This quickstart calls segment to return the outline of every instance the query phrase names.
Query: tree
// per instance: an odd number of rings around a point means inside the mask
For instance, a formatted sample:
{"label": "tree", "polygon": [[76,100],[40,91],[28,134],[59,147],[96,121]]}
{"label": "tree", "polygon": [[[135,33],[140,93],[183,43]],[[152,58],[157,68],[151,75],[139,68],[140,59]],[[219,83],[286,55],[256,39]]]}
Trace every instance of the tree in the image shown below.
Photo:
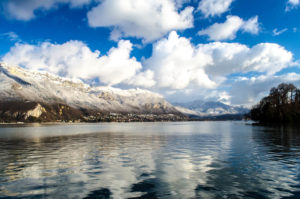
{"label": "tree", "polygon": [[269,96],[265,97],[256,105],[251,109],[250,115],[252,120],[258,121],[262,123],[285,122],[295,122],[300,121],[300,90],[298,89],[292,84],[281,83],[278,86],[271,89]]}

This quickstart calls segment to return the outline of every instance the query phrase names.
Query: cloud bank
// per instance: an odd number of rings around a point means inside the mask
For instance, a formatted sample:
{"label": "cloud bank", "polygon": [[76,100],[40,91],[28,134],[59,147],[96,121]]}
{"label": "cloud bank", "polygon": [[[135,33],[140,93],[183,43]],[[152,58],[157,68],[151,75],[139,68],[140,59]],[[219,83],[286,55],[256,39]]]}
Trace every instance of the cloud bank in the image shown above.
{"label": "cloud bank", "polygon": [[[99,51],[91,51],[89,47],[84,43],[80,41],[70,41],[63,44],[54,44],[46,42],[37,45],[23,44],[16,44],[1,60],[11,64],[17,64],[29,69],[48,71],[55,74],[71,78],[79,78],[83,80],[91,80],[98,79],[101,84],[112,86],[122,84],[131,86],[148,88],[154,90],[159,90],[166,93],[181,92],[191,93],[200,90],[210,90],[212,94],[214,90],[218,90],[225,96],[227,93],[221,92],[219,89],[229,80],[231,75],[237,74],[242,77],[247,77],[246,73],[253,72],[258,73],[268,78],[270,78],[283,69],[290,66],[293,62],[293,55],[280,45],[272,43],[261,43],[251,47],[238,43],[216,42],[195,45],[187,38],[181,37],[173,30],[166,39],[164,38],[154,43],[151,57],[138,61],[135,57],[129,56],[133,48],[132,42],[125,40],[119,41],[118,46],[111,48],[106,54],[101,55]],[[245,98],[244,102],[250,101]],[[234,102],[242,102],[238,100]],[[229,94],[234,95],[234,92]]]}
{"label": "cloud bank", "polygon": [[[160,87],[180,88],[179,89],[188,87],[191,82],[197,82],[200,87],[213,87],[217,81],[216,79],[221,79],[232,73],[245,73],[253,71],[269,74],[269,75],[274,74],[286,67],[292,62],[293,54],[277,44],[271,43],[261,43],[250,48],[245,45],[237,43],[215,42],[204,44],[193,45],[190,40],[184,37],[179,37],[177,33],[174,31],[170,33],[168,38],[158,41],[153,48],[153,53],[151,57],[145,61],[144,65],[155,72],[155,77]],[[214,80],[214,84],[211,80]]]}

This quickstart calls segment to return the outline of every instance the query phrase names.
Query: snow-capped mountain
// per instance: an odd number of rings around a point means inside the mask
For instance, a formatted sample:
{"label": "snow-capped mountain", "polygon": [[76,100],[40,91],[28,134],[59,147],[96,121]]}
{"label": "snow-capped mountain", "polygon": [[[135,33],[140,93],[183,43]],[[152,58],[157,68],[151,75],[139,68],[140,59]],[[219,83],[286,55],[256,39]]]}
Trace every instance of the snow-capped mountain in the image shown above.
{"label": "snow-capped mountain", "polygon": [[11,66],[0,62],[0,117],[5,118],[16,118],[13,120],[25,120],[28,118],[39,118],[43,121],[79,119],[90,117],[92,113],[93,118],[100,115],[106,114],[105,118],[124,118],[120,121],[127,120],[123,117],[117,115],[126,114],[136,119],[134,114],[146,114],[153,119],[154,115],[176,115],[181,118],[182,114],[169,103],[160,95],[146,90],[138,89],[133,89],[125,90],[109,87],[92,87],[78,80],[73,80],[64,78],[44,72],[32,72],[17,66]]}
{"label": "snow-capped mountain", "polygon": [[205,116],[211,116],[228,115],[241,114],[245,114],[249,112],[249,109],[239,106],[235,106],[227,105],[221,102],[215,101],[210,101],[206,102],[201,100],[195,100],[195,101],[184,103],[173,103],[179,111],[186,114],[186,115]]}

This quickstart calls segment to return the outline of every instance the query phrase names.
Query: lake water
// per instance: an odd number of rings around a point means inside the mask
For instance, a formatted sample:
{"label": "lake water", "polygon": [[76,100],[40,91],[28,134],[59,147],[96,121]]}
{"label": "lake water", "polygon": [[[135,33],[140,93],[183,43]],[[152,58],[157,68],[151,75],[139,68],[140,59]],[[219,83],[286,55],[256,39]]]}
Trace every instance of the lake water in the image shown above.
{"label": "lake water", "polygon": [[227,198],[300,198],[300,131],[296,128],[276,128],[256,126],[243,122],[171,122],[169,123],[110,123],[59,125],[1,126],[0,131],[0,198],[83,198],[87,199],[96,198],[169,198],[173,199],[192,198],[212,198],[216,199]]}

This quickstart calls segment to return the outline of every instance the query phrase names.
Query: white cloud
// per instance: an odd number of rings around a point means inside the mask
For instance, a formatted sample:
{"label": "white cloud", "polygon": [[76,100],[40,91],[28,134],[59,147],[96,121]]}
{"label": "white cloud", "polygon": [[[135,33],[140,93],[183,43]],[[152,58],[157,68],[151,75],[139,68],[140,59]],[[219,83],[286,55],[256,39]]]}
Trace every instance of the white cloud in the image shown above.
{"label": "white cloud", "polygon": [[182,8],[184,5],[185,4],[189,3],[193,0],[174,0],[175,2],[176,7],[178,8]]}
{"label": "white cloud", "polygon": [[210,41],[211,40],[217,40],[215,41],[224,40],[231,40],[235,39],[236,35],[236,33],[240,30],[253,34],[258,34],[259,30],[258,17],[256,16],[246,21],[237,16],[227,16],[226,22],[222,23],[216,23],[205,29],[198,32],[199,35],[208,35]]}
{"label": "white cloud", "polygon": [[13,42],[20,42],[21,40],[19,36],[19,35],[14,32],[4,32],[6,33],[1,33],[0,35],[0,39],[4,38],[7,39],[8,39]]}
{"label": "white cloud", "polygon": [[[288,74],[277,75],[271,76],[263,75],[256,77],[248,77],[242,76],[229,81],[223,84],[215,89],[208,89],[198,88],[179,90],[173,92],[165,95],[168,99],[174,102],[182,101],[187,102],[199,99],[206,101],[221,101],[227,104],[236,105],[242,105],[251,108],[254,104],[258,103],[261,99],[269,94],[271,88],[277,86],[283,82],[288,83],[292,83],[299,88],[300,86],[300,74],[294,73],[286,73]],[[225,88],[229,86],[229,89]]]}
{"label": "white cloud", "polygon": [[175,31],[172,31],[167,39],[163,39],[154,44],[152,57],[145,61],[145,66],[150,70],[154,71],[155,75],[154,77],[157,82],[157,87],[164,87],[176,89],[183,89],[187,87],[191,84],[195,84],[201,87],[206,87],[210,88],[215,86],[215,83],[205,74],[204,70],[204,66],[212,61],[210,57],[198,50],[191,44],[189,40],[183,37],[179,37]]}
{"label": "white cloud", "polygon": [[250,48],[245,45],[237,43],[215,42],[212,43],[199,45],[199,48],[201,48],[202,52],[211,56],[213,61],[213,64],[207,66],[206,69],[207,73],[216,76],[225,76],[234,73],[244,73],[252,71],[266,73],[270,75],[275,73],[289,66],[292,62],[293,57],[292,53],[288,51],[281,46],[277,44],[271,43],[261,43],[254,46]]}
{"label": "white cloud", "polygon": [[288,0],[287,2],[286,9],[284,10],[288,11],[292,10],[294,8],[298,7],[300,3],[300,0]]}
{"label": "white cloud", "polygon": [[190,87],[213,88],[217,86],[226,79],[226,76],[233,73],[262,72],[271,75],[292,64],[293,55],[278,44],[268,43],[262,43],[250,48],[245,45],[237,43],[216,42],[194,46],[187,38],[179,37],[175,31],[170,33],[168,38],[161,40],[154,44],[152,56],[144,62],[144,66],[154,72],[154,78],[156,82],[156,87],[176,89],[182,89]]}
{"label": "white cloud", "polygon": [[148,71],[138,73],[138,74],[133,77],[126,82],[127,84],[137,86],[145,87],[150,88],[148,87],[152,87],[157,83],[154,80],[154,75],[153,71],[149,70],[146,70]]}
{"label": "white cloud", "polygon": [[103,0],[100,4],[88,12],[88,22],[91,27],[112,27],[113,31],[111,37],[112,39],[116,40],[122,37],[132,37],[143,38],[145,42],[153,41],[163,36],[172,30],[182,30],[188,28],[193,27],[193,7],[185,7],[182,11],[178,12],[178,5],[181,5],[185,1],[161,0],[142,1],[132,0]]}
{"label": "white cloud", "polygon": [[[285,68],[293,65],[293,55],[283,47],[277,44],[271,43],[261,43],[251,47],[238,43],[216,42],[194,45],[186,38],[177,36],[176,32],[171,32],[168,38],[162,39],[154,44],[152,56],[143,63],[146,68],[154,73],[153,79],[157,82],[154,87],[164,94],[167,98],[173,101],[191,99],[221,100],[232,104],[236,104],[250,105],[257,102],[265,93],[271,87],[284,81],[294,81],[298,75],[292,74],[277,77],[279,76],[273,75]],[[253,84],[253,89],[248,83],[252,79],[245,77],[229,85],[233,87],[230,91],[226,87],[228,76],[232,74],[246,74],[250,72],[261,73],[261,79],[266,79],[272,82],[266,86],[263,84]],[[255,80],[258,82],[259,78]]]}
{"label": "white cloud", "polygon": [[230,104],[230,100],[231,96],[228,93],[228,92],[218,88],[214,89],[196,88],[196,87],[191,89],[175,90],[169,90],[164,93],[165,97],[172,102],[190,102],[195,100],[212,101],[220,101],[227,104]]}
{"label": "white cloud", "polygon": [[288,29],[287,28],[281,29],[283,30],[278,30],[276,27],[273,31],[273,35],[276,36],[280,35],[287,31]]}
{"label": "white cloud", "polygon": [[258,102],[262,97],[267,96],[271,88],[274,87],[283,82],[296,84],[295,85],[300,88],[300,75],[295,73],[288,73],[288,74],[269,76],[262,75],[262,76],[247,78],[245,77],[237,79],[232,85],[232,89],[229,93],[231,97],[231,103],[234,104],[240,104],[248,106],[250,106]]}
{"label": "white cloud", "polygon": [[142,60],[142,64],[133,57],[129,57],[132,50],[132,45],[129,41],[121,40],[117,47],[111,48],[107,54],[101,56],[99,51],[91,51],[85,43],[78,41],[70,41],[63,44],[54,44],[47,42],[42,43],[38,45],[18,44],[12,48],[2,59],[5,62],[12,64],[17,64],[29,69],[46,71],[66,77],[73,78],[79,78],[85,80],[93,80],[97,77],[104,85],[122,85],[144,87],[160,92],[170,98],[178,98],[182,99],[187,96],[190,98],[197,96],[197,98],[210,99],[214,98],[225,100],[234,99],[234,103],[242,103],[246,104],[251,102],[251,96],[244,100],[236,98],[238,92],[225,93],[223,88],[224,84],[231,74],[238,74],[242,75],[249,72],[258,72],[263,74],[265,78],[272,79],[275,73],[294,64],[292,53],[288,51],[278,44],[270,43],[261,43],[251,47],[237,43],[215,42],[204,44],[193,45],[190,40],[184,37],[180,37],[175,31],[172,31],[167,38],[162,39],[154,43],[151,57]]}
{"label": "white cloud", "polygon": [[288,0],[288,3],[295,6],[299,4],[300,2],[299,0]]}
{"label": "white cloud", "polygon": [[241,28],[243,24],[243,20],[240,18],[236,16],[227,16],[227,20],[223,23],[216,23],[206,29],[202,30],[197,33],[200,35],[207,35],[209,36],[209,40],[224,40],[229,39],[231,40],[235,38],[236,36],[237,31]]}
{"label": "white cloud", "polygon": [[45,11],[50,10],[57,7],[60,4],[67,4],[72,8],[81,7],[81,6],[89,4],[92,0],[3,0],[1,3],[4,12],[8,17],[13,18],[19,20],[27,21],[33,19],[35,16],[35,11],[40,10]]}
{"label": "white cloud", "polygon": [[[109,85],[113,85],[126,82],[129,79],[133,77],[142,69],[142,65],[133,57],[130,57],[130,53],[132,49],[132,44],[128,41],[121,40],[119,43],[117,48],[111,48],[107,55],[100,56],[100,52],[96,51],[92,52],[85,44],[79,41],[70,41],[63,44],[53,44],[46,42],[36,46],[25,44],[18,44],[11,48],[10,52],[5,55],[2,59],[5,62],[12,64],[20,65],[26,68],[36,70],[44,70],[62,76],[73,78],[79,78],[87,80],[97,78],[103,83]],[[145,82],[143,83],[149,86],[152,82]],[[136,80],[141,87],[142,84],[140,81]],[[147,79],[147,73],[144,79]]]}
{"label": "white cloud", "polygon": [[227,11],[228,11],[230,6],[233,1],[234,0],[201,0],[199,3],[198,10],[199,10],[203,13],[206,18],[211,16],[211,17],[215,16],[219,16],[223,13]]}
{"label": "white cloud", "polygon": [[243,27],[242,25],[241,29],[245,32],[247,32],[253,34],[257,34],[259,33],[259,29],[258,16],[256,16],[249,19],[250,20],[244,21]]}

